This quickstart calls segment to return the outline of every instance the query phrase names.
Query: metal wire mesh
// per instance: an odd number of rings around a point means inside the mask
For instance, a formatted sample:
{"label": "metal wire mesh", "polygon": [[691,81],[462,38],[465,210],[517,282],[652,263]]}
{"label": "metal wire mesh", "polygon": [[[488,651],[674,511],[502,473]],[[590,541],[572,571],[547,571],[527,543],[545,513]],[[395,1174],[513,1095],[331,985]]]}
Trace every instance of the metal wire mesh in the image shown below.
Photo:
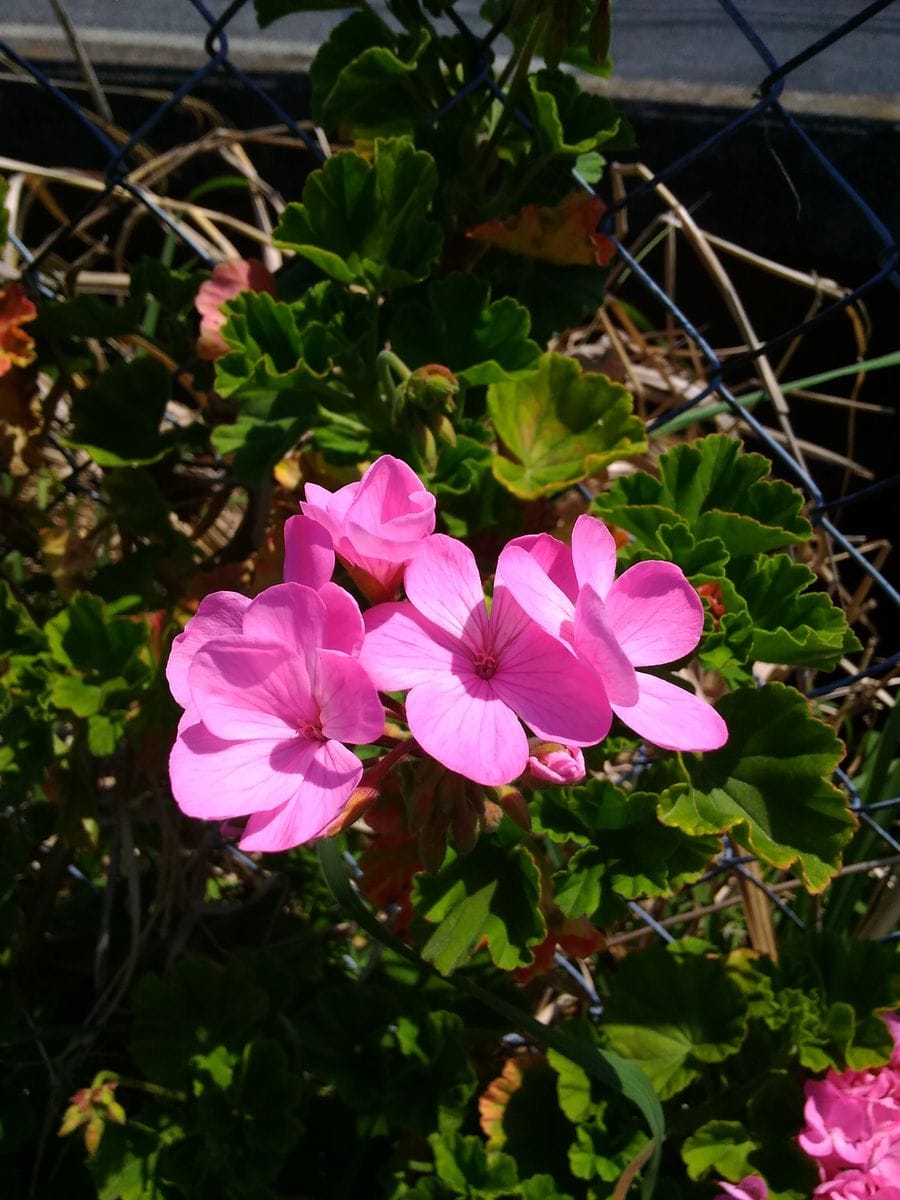
{"label": "metal wire mesh", "polygon": [[[888,608],[900,609],[900,592],[835,524],[831,515],[896,483],[888,479],[843,496],[827,497],[811,471],[778,441],[729,386],[737,372],[816,327],[831,321],[884,283],[900,289],[900,248],[888,225],[831,160],[783,102],[784,89],[793,72],[873,18],[894,0],[875,0],[785,62],[779,62],[740,5],[731,0],[718,0],[721,20],[750,45],[760,63],[760,81],[751,105],[729,117],[709,136],[660,169],[607,209],[604,231],[615,241],[620,259],[697,352],[705,367],[706,384],[681,405],[670,408],[653,423],[658,430],[715,395],[748,427],[766,452],[808,497],[810,517],[837,550],[854,561]],[[731,140],[749,124],[765,120],[781,123],[799,151],[813,156],[833,189],[851,205],[860,237],[873,234],[881,250],[869,277],[800,323],[783,328],[762,342],[726,358],[717,353],[691,315],[676,303],[639,257],[616,234],[616,215],[650,195],[659,184],[674,180]],[[319,162],[325,155],[317,136],[292,117],[258,81],[235,65],[229,43],[229,25],[250,0],[233,0],[218,17],[200,0],[183,0],[196,16],[198,43],[202,40],[207,60],[183,80],[124,141],[118,141],[39,66],[23,57],[14,46],[0,39],[0,57],[15,74],[25,74],[82,127],[104,159],[102,185],[79,211],[64,221],[33,251],[12,231],[11,239],[26,266],[25,277],[34,294],[53,294],[52,279],[41,270],[58,245],[115,191],[127,193],[206,264],[213,262],[207,245],[197,239],[189,226],[151,196],[134,173],[135,151],[185,99],[194,96],[215,77],[224,76],[251,96]],[[502,101],[506,96],[493,78],[491,52],[504,27],[502,20],[486,33],[474,31],[451,5],[445,14],[469,49],[467,75],[454,96],[430,118],[436,124],[464,97],[482,89]],[[860,822],[880,839],[885,865],[898,861],[900,842],[882,822],[900,806],[900,796],[865,804],[847,774],[837,775]],[[740,854],[726,836],[717,861],[701,882],[707,882],[732,871],[763,892],[788,921],[803,928],[804,922],[780,894],[751,871],[752,856]],[[820,698],[840,693],[866,679],[890,675],[900,662],[900,651],[811,689],[809,696]],[[667,941],[675,940],[669,928],[638,902],[628,903],[633,917]],[[72,458],[68,489],[78,489],[80,468]],[[596,190],[575,172],[575,181],[590,193]],[[518,111],[515,118],[529,127],[527,114]],[[572,974],[584,985],[580,971]]]}

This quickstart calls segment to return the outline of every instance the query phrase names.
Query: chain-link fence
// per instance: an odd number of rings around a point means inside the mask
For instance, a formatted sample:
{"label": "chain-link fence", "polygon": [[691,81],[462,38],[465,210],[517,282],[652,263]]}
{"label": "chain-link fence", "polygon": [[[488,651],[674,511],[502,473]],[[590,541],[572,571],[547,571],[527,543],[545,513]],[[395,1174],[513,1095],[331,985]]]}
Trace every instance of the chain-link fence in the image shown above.
{"label": "chain-link fence", "polygon": [[[606,211],[604,231],[615,240],[619,256],[616,270],[645,295],[689,353],[702,383],[687,390],[651,422],[652,432],[672,429],[689,414],[698,419],[716,404],[775,461],[778,471],[807,495],[810,517],[827,546],[827,555],[851,563],[864,594],[878,598],[883,630],[889,629],[900,595],[864,547],[836,524],[853,505],[882,496],[886,504],[897,476],[829,495],[793,431],[774,364],[812,330],[832,327],[879,289],[900,286],[900,246],[873,204],[840,171],[784,101],[784,90],[796,70],[853,33],[894,1],[875,0],[787,61],[779,63],[739,3],[719,0],[710,10],[735,39],[744,39],[759,60],[759,84],[748,108],[723,113],[715,131],[670,162],[620,174]],[[716,352],[700,321],[673,299],[673,290],[651,267],[642,242],[628,242],[627,219],[651,198],[666,207],[668,225],[689,232],[692,216],[674,201],[669,190],[753,125],[781,129],[797,158],[813,159],[822,184],[853,222],[842,237],[875,240],[880,250],[867,277],[849,288],[829,288],[811,276],[806,280],[815,298],[804,319],[757,338],[737,300],[734,313],[745,338],[738,351]],[[53,110],[84,134],[85,162],[66,165],[92,169],[81,181],[87,199],[30,244],[14,224],[9,237],[27,286],[36,296],[59,294],[58,260],[67,242],[125,202],[150,218],[206,265],[228,254],[220,239],[184,216],[189,207],[162,194],[147,176],[142,146],[215,81],[225,78],[256,112],[267,114],[269,140],[294,139],[307,153],[310,166],[323,160],[330,148],[310,122],[289,113],[273,91],[238,66],[229,43],[229,26],[251,0],[234,0],[217,16],[200,0],[183,0],[194,16],[207,59],[174,89],[156,98],[125,135],[114,121],[86,58],[80,63],[84,81],[81,91],[59,81],[0,39],[0,60],[8,82],[27,80],[42,90]],[[436,123],[464,97],[479,90],[506,99],[493,74],[493,51],[502,51],[503,18],[487,31],[473,29],[451,5],[445,12],[467,48],[465,79],[457,94],[431,117]],[[874,853],[844,869],[854,872],[880,870],[886,879],[900,860],[900,841],[892,834],[889,821],[900,796],[865,804],[847,774],[838,776],[863,827],[873,834]],[[743,887],[762,891],[786,919],[802,927],[805,923],[788,902],[792,884],[766,882],[751,857],[740,853],[726,837],[716,863],[701,883],[736,874]],[[871,660],[871,653],[809,692],[811,698],[841,700],[861,688],[883,688],[900,664],[900,651]],[[638,925],[621,939],[640,936],[644,926],[671,942],[684,916],[656,916],[645,904],[629,904]],[[751,372],[761,385],[756,397],[772,402],[778,428],[768,428],[733,385]],[[79,466],[72,457],[68,490],[79,489]],[[0,156],[0,169],[8,172],[23,164]],[[585,987],[583,976],[558,955],[558,960]],[[761,189],[753,204],[766,206],[768,198]],[[734,250],[724,242],[708,239],[706,244]],[[596,190],[576,174],[576,183],[589,191]],[[528,115],[518,111],[517,120],[528,126]],[[882,693],[887,708],[892,698]]]}

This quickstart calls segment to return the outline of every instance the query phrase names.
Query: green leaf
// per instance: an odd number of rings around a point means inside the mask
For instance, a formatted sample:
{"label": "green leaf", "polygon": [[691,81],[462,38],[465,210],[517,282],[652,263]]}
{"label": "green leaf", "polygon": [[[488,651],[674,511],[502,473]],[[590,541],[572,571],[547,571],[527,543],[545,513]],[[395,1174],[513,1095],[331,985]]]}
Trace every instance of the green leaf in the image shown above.
{"label": "green leaf", "polygon": [[802,665],[831,671],[843,655],[860,650],[861,645],[848,626],[845,615],[824,592],[809,593],[806,589],[816,582],[816,575],[807,566],[793,562],[785,553],[770,557],[743,561],[730,565],[729,576],[748,608],[753,627],[751,656],[764,662]]}
{"label": "green leaf", "polygon": [[399,37],[370,9],[351,15],[337,26],[320,48],[310,69],[313,119],[327,130],[349,131],[357,135],[381,136],[406,133],[428,116],[431,108],[418,80],[421,58],[432,40],[425,26],[418,26],[415,34]]}
{"label": "green leaf", "polygon": [[487,1154],[483,1141],[478,1137],[455,1134],[432,1134],[428,1139],[434,1153],[436,1173],[439,1179],[450,1187],[454,1194],[469,1197],[497,1197],[509,1195],[516,1187],[518,1181],[515,1160],[508,1155],[501,1153]]}
{"label": "green leaf", "polygon": [[279,245],[295,251],[338,282],[363,285],[371,292],[404,286],[425,279],[440,253],[443,238],[440,226],[426,217],[437,185],[437,169],[430,155],[416,150],[407,139],[376,139],[372,162],[349,150],[331,157],[323,168],[312,173],[304,186],[303,203],[288,204],[276,233]]}
{"label": "green leaf", "polygon": [[52,703],[58,707],[70,710],[80,717],[88,717],[98,713],[103,699],[103,691],[100,686],[87,683],[77,676],[56,676],[53,681],[50,695]]}
{"label": "green leaf", "polygon": [[444,866],[436,876],[418,875],[414,885],[414,908],[429,923],[441,923],[422,950],[422,956],[445,974],[449,974],[465,959],[482,936],[486,938],[492,959],[503,971],[529,965],[535,959],[531,948],[546,937],[546,926],[538,907],[540,885],[539,872],[532,856],[523,846],[499,846],[494,839],[481,838],[472,852],[461,857],[450,851]]}
{"label": "green leaf", "polygon": [[399,306],[390,327],[391,346],[411,370],[430,363],[443,364],[469,385],[476,386],[506,380],[534,367],[540,353],[537,344],[529,339],[530,319],[527,309],[508,296],[491,303],[489,283],[472,275],[454,273],[428,284],[424,296]]}
{"label": "green leaf", "polygon": [[650,1078],[662,1100],[680,1092],[699,1076],[703,1064],[721,1062],[738,1052],[747,1034],[746,1006],[740,989],[728,974],[723,960],[691,954],[677,955],[660,946],[627,956],[619,965],[604,1015],[602,1033],[607,1043],[620,1055],[638,1063]]}
{"label": "green leaf", "polygon": [[[130,1121],[127,1126],[106,1125],[97,1153],[88,1160],[88,1167],[95,1184],[98,1200],[169,1200],[172,1194],[159,1175],[160,1140],[155,1130]],[[175,1140],[174,1130],[169,1130],[169,1141]]]}
{"label": "green leaf", "polygon": [[862,1070],[885,1063],[894,1045],[879,1012],[896,1007],[900,972],[897,943],[882,943],[836,935],[809,933],[792,939],[773,974],[775,997],[784,1011],[773,1018],[773,1024],[788,1023],[803,1066],[818,1072],[832,1066],[837,1070]]}
{"label": "green leaf", "polygon": [[234,454],[233,471],[236,479],[248,486],[256,486],[264,479],[278,462],[296,443],[305,426],[305,422],[299,418],[265,421],[249,417],[241,417],[234,423],[220,426],[214,430],[211,439],[213,445],[222,456]]}
{"label": "green leaf", "polygon": [[88,718],[88,746],[90,753],[96,757],[105,757],[113,754],[124,731],[124,722],[116,719],[105,713],[99,713]]}
{"label": "green leaf", "polygon": [[42,651],[46,645],[45,638],[24,606],[15,597],[8,583],[0,578],[0,655],[0,679],[6,676],[11,658],[21,658],[29,659]]}
{"label": "green leaf", "polygon": [[221,1048],[236,1060],[267,1011],[268,1003],[247,972],[232,962],[225,968],[197,958],[186,958],[179,961],[164,979],[152,973],[142,977],[135,994],[131,1049],[134,1059],[150,1080],[172,1088],[186,1088],[197,1071],[209,1070],[209,1055]]}
{"label": "green leaf", "polygon": [[632,398],[624,388],[600,374],[584,373],[573,359],[550,352],[542,357],[538,370],[518,380],[495,383],[488,389],[488,408],[498,436],[510,457],[497,455],[492,463],[496,479],[521,499],[533,499],[562,490],[598,472],[612,461],[641,452],[646,446],[643,422],[632,415]]}
{"label": "green leaf", "polygon": [[682,1158],[686,1165],[690,1179],[696,1181],[703,1179],[711,1172],[730,1181],[738,1182],[754,1171],[748,1157],[758,1146],[741,1122],[725,1120],[714,1120],[703,1125],[684,1141],[681,1150]]}
{"label": "green leaf", "polygon": [[[286,391],[309,389],[326,378],[333,366],[332,356],[337,348],[337,341],[328,326],[315,320],[298,324],[294,306],[278,301],[268,293],[243,292],[223,306],[227,318],[221,334],[233,352],[224,356],[216,362],[216,388],[221,395],[260,399],[268,401]],[[253,409],[252,416],[268,415],[268,411]]]}
{"label": "green leaf", "polygon": [[544,69],[529,77],[534,113],[536,117],[536,134],[542,150],[545,154],[570,157],[584,155],[616,139],[622,125],[622,118],[609,99],[583,91],[575,77],[558,70]]}
{"label": "green leaf", "polygon": [[147,630],[143,623],[109,615],[106,605],[95,596],[81,594],[75,596],[63,611],[46,623],[45,631],[51,656],[58,664],[82,672],[87,680],[96,683],[137,679],[144,673],[138,658],[139,651],[146,644]]}
{"label": "green leaf", "polygon": [[521,1184],[519,1194],[522,1200],[574,1200],[569,1193],[560,1192],[556,1179],[549,1175],[541,1174],[533,1176]]}
{"label": "green leaf", "polygon": [[[720,846],[717,838],[690,836],[661,824],[657,816],[658,795],[647,793],[624,794],[607,780],[594,779],[558,798],[542,797],[536,811],[537,826],[555,839],[574,840],[585,844],[553,878],[555,902],[568,917],[596,915],[601,925],[621,916],[615,897],[631,901],[643,896],[670,896],[682,886],[699,878]],[[570,819],[559,822],[559,815],[570,812]]]}
{"label": "green leaf", "polygon": [[576,1178],[588,1180],[597,1179],[612,1185],[621,1178],[624,1170],[646,1145],[647,1141],[646,1135],[639,1131],[632,1132],[624,1138],[611,1139],[609,1132],[601,1125],[593,1123],[579,1126],[576,1130],[576,1138],[569,1150],[569,1162],[572,1173]]}
{"label": "green leaf", "polygon": [[691,529],[696,539],[720,538],[732,557],[772,550],[806,540],[811,536],[811,524],[799,514],[804,500],[800,492],[781,481],[767,480],[770,464],[762,455],[742,453],[739,441],[719,434],[675,446],[659,458],[660,479],[641,472],[619,479],[608,492],[594,499],[593,511],[653,545],[655,529],[679,520]]}
{"label": "green leaf", "polygon": [[677,785],[661,795],[659,818],[695,836],[730,831],[737,841],[769,864],[784,869],[797,864],[807,888],[820,892],[841,866],[841,854],[857,824],[843,793],[829,779],[843,756],[843,746],[829,728],[812,716],[803,697],[793,689],[777,683],[761,688],[742,689],[723,698],[717,707],[729,728],[729,740],[722,749],[702,756],[684,756],[691,784]]}
{"label": "green leaf", "polygon": [[89,388],[75,394],[73,401],[74,429],[65,444],[85,450],[100,466],[113,467],[144,465],[158,461],[173,447],[172,438],[161,435],[160,426],[170,394],[171,381],[168,370],[154,358],[144,357],[111,365]]}

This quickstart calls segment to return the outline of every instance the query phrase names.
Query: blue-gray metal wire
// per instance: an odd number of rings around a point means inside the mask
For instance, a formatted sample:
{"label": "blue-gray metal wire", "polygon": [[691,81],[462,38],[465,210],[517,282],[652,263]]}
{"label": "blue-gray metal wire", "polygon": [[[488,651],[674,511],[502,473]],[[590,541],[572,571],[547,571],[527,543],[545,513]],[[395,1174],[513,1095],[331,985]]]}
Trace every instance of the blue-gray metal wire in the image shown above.
{"label": "blue-gray metal wire", "polygon": [[[832,522],[829,513],[896,485],[898,478],[887,479],[847,496],[826,498],[810,474],[741,403],[726,382],[738,369],[840,314],[886,281],[900,289],[900,251],[895,234],[782,103],[783,89],[792,72],[866,23],[895,0],[876,0],[783,63],[779,62],[736,0],[718,0],[722,20],[733,25],[735,36],[745,38],[760,60],[761,76],[754,103],[634,189],[626,198],[608,208],[605,228],[631,272],[695,347],[707,368],[707,384],[687,402],[662,414],[654,423],[657,430],[714,394],[746,423],[767,452],[809,497],[811,520],[869,576],[882,601],[900,610],[900,593]],[[872,232],[881,246],[880,261],[865,281],[806,321],[776,333],[760,346],[722,360],[695,323],[658,283],[643,264],[614,235],[614,213],[652,192],[657,183],[675,178],[735,136],[742,128],[763,117],[779,121],[805,151],[815,158],[836,190],[852,203],[861,233]],[[185,99],[197,93],[214,75],[226,76],[269,109],[274,120],[301,141],[317,162],[324,156],[318,141],[283,109],[259,82],[236,66],[231,58],[227,27],[250,0],[233,0],[217,18],[201,0],[184,0],[198,18],[198,44],[204,48],[207,60],[164,99],[122,145],[118,142],[36,64],[0,38],[0,56],[28,76],[87,131],[105,157],[104,186],[77,215],[59,226],[34,253],[13,234],[14,245],[24,261],[26,279],[36,295],[51,292],[40,268],[54,249],[117,188],[125,190],[201,260],[209,263],[208,252],[188,229],[129,179],[133,153]],[[481,89],[498,99],[506,99],[491,73],[491,47],[506,23],[502,18],[485,34],[473,31],[451,5],[446,14],[472,51],[466,76],[451,99],[431,116],[434,125],[466,96]],[[889,817],[900,808],[900,796],[865,805],[850,779],[842,772],[837,776],[861,822],[881,839],[887,852],[900,853],[900,841],[873,816]],[[798,914],[748,869],[752,857],[736,855],[726,837],[722,853],[703,881],[733,872],[765,891],[774,905],[795,924],[804,924]],[[836,676],[809,692],[811,698],[833,695],[868,677],[875,681],[900,666],[900,653],[894,653],[849,675]],[[640,905],[630,903],[632,914],[665,940],[672,940],[669,931]],[[73,459],[70,490],[86,490]],[[595,189],[574,173],[575,182],[592,193]],[[515,117],[527,128],[531,123],[521,111]]]}

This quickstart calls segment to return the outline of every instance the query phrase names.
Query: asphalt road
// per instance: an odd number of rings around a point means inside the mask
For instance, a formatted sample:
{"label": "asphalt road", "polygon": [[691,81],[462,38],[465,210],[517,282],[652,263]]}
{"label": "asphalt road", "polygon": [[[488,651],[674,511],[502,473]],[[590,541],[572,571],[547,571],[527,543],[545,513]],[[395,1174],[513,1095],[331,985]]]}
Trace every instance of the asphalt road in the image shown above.
{"label": "asphalt road", "polygon": [[[692,85],[752,89],[766,73],[759,57],[716,0],[619,0],[614,13],[614,53],[616,77],[623,80],[673,81]],[[106,61],[143,61],[146,65],[165,66],[201,43],[206,25],[189,0],[63,0],[69,14],[93,54]],[[900,93],[900,2],[895,2],[792,76],[791,86],[810,92],[894,96]],[[860,0],[739,0],[741,8],[780,61],[792,56],[865,7]],[[264,31],[258,30],[250,3],[234,19],[229,29],[235,58],[262,53],[286,58],[321,43],[342,13],[310,13],[284,18]],[[49,0],[0,0],[0,35],[23,53],[32,53],[42,38],[59,39],[59,29]],[[478,2],[459,0],[456,10],[477,26]],[[214,15],[224,10],[226,0],[206,0]]]}

